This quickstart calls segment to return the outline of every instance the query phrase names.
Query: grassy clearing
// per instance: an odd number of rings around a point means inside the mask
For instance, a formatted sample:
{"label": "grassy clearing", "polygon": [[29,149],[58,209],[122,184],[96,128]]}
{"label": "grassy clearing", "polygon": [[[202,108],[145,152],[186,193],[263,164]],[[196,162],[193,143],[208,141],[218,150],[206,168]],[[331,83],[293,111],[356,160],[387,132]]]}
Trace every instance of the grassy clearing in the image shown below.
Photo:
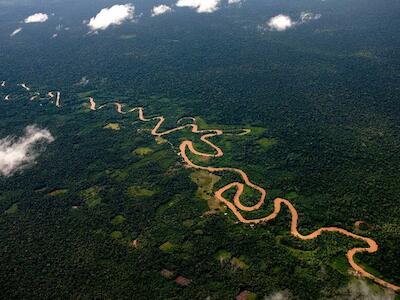
{"label": "grassy clearing", "polygon": [[123,223],[124,221],[125,223],[126,218],[122,215],[118,215],[114,217],[111,221],[112,224],[114,225],[118,225]]}
{"label": "grassy clearing", "polygon": [[155,139],[157,144],[161,145],[166,143],[169,142],[165,139],[159,136],[158,135]]}
{"label": "grassy clearing", "polygon": [[160,271],[161,276],[162,276],[167,279],[172,279],[174,276],[174,272],[171,271],[166,269],[164,269]]}
{"label": "grassy clearing", "polygon": [[155,193],[155,191],[149,189],[144,187],[136,186],[132,186],[127,188],[127,194],[131,197],[150,197],[154,195]]}
{"label": "grassy clearing", "polygon": [[115,239],[119,239],[123,237],[123,235],[121,231],[114,231],[110,234],[111,236],[111,237]]}
{"label": "grassy clearing", "polygon": [[166,242],[159,247],[160,250],[166,252],[172,252],[174,250],[175,246],[170,242],[168,241]]}
{"label": "grassy clearing", "polygon": [[265,150],[271,149],[270,148],[278,143],[278,140],[274,138],[262,138],[258,140],[257,139],[257,143]]}
{"label": "grassy clearing", "polygon": [[238,257],[240,258],[233,257],[230,262],[231,264],[235,269],[246,270],[250,267],[244,262],[243,257]]}
{"label": "grassy clearing", "polygon": [[139,156],[145,156],[154,152],[155,151],[148,147],[140,147],[136,149],[132,152],[135,154]]}
{"label": "grassy clearing", "polygon": [[118,131],[121,129],[119,123],[110,123],[108,124],[102,128],[106,129],[110,129]]}
{"label": "grassy clearing", "polygon": [[7,214],[14,214],[18,212],[18,204],[16,203],[12,204],[5,212]]}
{"label": "grassy clearing", "polygon": [[345,256],[343,255],[338,255],[330,261],[330,265],[336,270],[342,274],[348,276],[349,264]]}
{"label": "grassy clearing", "polygon": [[181,199],[182,198],[178,196],[180,195],[175,195],[171,200],[164,204],[160,206],[157,210],[157,215],[161,215],[165,213],[168,209],[172,208],[178,204]]}
{"label": "grassy clearing", "polygon": [[188,228],[193,226],[194,225],[194,221],[190,219],[186,219],[188,220],[185,220],[182,222],[183,226],[188,227]]}
{"label": "grassy clearing", "polygon": [[170,154],[172,153],[166,149],[165,149],[153,152],[152,153],[142,157],[142,159],[135,163],[130,166],[131,168],[136,169],[145,168],[147,164],[156,162],[157,163],[163,168],[167,168],[171,165],[170,164],[176,161],[176,157]]}
{"label": "grassy clearing", "polygon": [[99,194],[101,190],[101,187],[97,186],[93,186],[81,192],[80,193],[81,197],[85,200],[86,205],[90,208],[94,207],[101,203],[102,200]]}
{"label": "grassy clearing", "polygon": [[216,258],[221,264],[227,262],[231,260],[232,256],[233,255],[229,252],[225,250],[221,250],[217,253]]}
{"label": "grassy clearing", "polygon": [[194,172],[190,175],[191,179],[198,187],[196,194],[199,198],[206,200],[210,209],[213,210],[224,210],[222,203],[215,198],[213,194],[213,190],[214,186],[221,178],[221,177],[206,171],[202,170]]}
{"label": "grassy clearing", "polygon": [[57,196],[68,193],[68,189],[56,189],[58,190],[54,190],[48,193],[49,196]]}
{"label": "grassy clearing", "polygon": [[111,178],[112,178],[117,181],[121,182],[127,179],[129,176],[128,172],[125,170],[117,170],[111,174]]}
{"label": "grassy clearing", "polygon": [[297,198],[300,196],[295,192],[294,191],[287,193],[284,197],[285,199],[292,200]]}

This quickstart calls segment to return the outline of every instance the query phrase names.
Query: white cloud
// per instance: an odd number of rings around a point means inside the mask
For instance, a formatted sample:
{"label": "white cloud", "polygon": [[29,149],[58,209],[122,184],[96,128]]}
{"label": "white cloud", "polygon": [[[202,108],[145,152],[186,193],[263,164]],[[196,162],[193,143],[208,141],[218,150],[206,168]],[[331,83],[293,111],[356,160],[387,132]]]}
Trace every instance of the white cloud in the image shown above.
{"label": "white cloud", "polygon": [[121,25],[124,21],[131,20],[134,18],[135,9],[134,5],[130,4],[126,4],[124,5],[115,5],[109,8],[105,8],[100,11],[95,17],[92,17],[87,25],[92,31],[100,30],[104,30],[113,25]]}
{"label": "white cloud", "polygon": [[176,4],[177,7],[187,7],[195,9],[199,13],[211,13],[219,9],[219,7],[221,0],[178,0]]}
{"label": "white cloud", "polygon": [[25,135],[21,137],[17,138],[14,136],[8,136],[0,140],[0,175],[9,176],[18,171],[32,164],[38,156],[44,145],[53,142],[54,138],[47,129],[41,129],[34,125],[30,125],[25,128]]}
{"label": "white cloud", "polygon": [[300,23],[305,23],[314,20],[316,20],[320,19],[322,15],[320,14],[315,14],[311,12],[301,12],[300,19]]}
{"label": "white cloud", "polygon": [[309,12],[301,12],[299,19],[296,21],[292,20],[289,16],[281,14],[278,15],[273,17],[267,22],[267,26],[269,30],[276,31],[284,31],[291,28],[308,22],[313,20],[317,20],[321,18],[321,14],[316,14]]}
{"label": "white cloud", "polygon": [[21,26],[20,28],[18,28],[11,33],[10,36],[11,37],[15,36],[16,35],[22,31],[22,30]]}
{"label": "white cloud", "polygon": [[292,27],[296,24],[289,16],[280,14],[280,15],[275,16],[270,19],[267,24],[270,30],[283,31],[284,31]]}
{"label": "white cloud", "polygon": [[48,15],[43,13],[37,13],[27,17],[24,21],[24,23],[42,23],[47,21],[48,19]]}
{"label": "white cloud", "polygon": [[166,5],[162,4],[162,5],[155,6],[153,7],[151,16],[157,16],[165,13],[170,12],[172,11],[171,7],[170,7]]}
{"label": "white cloud", "polygon": [[242,0],[228,0],[228,4],[230,5],[241,4],[242,2]]}

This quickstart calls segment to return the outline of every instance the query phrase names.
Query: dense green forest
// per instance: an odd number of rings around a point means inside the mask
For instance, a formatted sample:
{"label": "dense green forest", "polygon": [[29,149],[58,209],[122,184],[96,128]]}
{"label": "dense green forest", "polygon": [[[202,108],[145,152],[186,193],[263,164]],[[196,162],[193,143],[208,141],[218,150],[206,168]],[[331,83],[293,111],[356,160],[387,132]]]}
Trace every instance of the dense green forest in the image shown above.
{"label": "dense green forest", "polygon": [[[136,23],[125,24],[91,36],[82,24],[106,4],[93,1],[50,2],[12,5],[0,0],[0,79],[8,84],[0,89],[0,140],[11,135],[21,136],[25,127],[32,124],[48,129],[55,138],[31,166],[10,176],[0,176],[0,271],[1,298],[168,299],[233,299],[244,290],[259,299],[278,293],[294,299],[349,299],[347,286],[355,281],[345,256],[348,249],[364,244],[336,234],[324,234],[313,241],[300,241],[290,235],[290,212],[283,210],[275,221],[254,227],[238,223],[234,215],[224,208],[211,214],[212,192],[237,178],[228,172],[211,177],[186,167],[176,152],[182,139],[190,139],[203,151],[209,150],[191,130],[182,130],[156,142],[149,132],[155,122],[141,123],[135,114],[118,114],[111,105],[95,112],[89,110],[88,97],[93,96],[99,105],[119,101],[128,107],[143,106],[147,116],[166,116],[165,128],[172,128],[181,117],[196,116],[201,128],[218,128],[230,133],[212,140],[224,150],[224,157],[198,162],[207,165],[242,168],[256,184],[269,190],[267,205],[255,217],[271,212],[273,198],[283,197],[292,201],[299,213],[299,231],[309,233],[323,226],[338,226],[374,239],[379,245],[378,253],[357,255],[358,262],[373,274],[400,286],[400,209],[398,203],[400,192],[399,20],[397,16],[400,7],[398,2],[350,1],[247,1],[239,8],[221,9],[211,15],[179,10],[169,17],[152,18],[144,16]],[[321,19],[284,32],[261,31],[256,27],[278,13],[297,15],[305,9],[323,14]],[[8,37],[16,22],[32,11],[52,9],[57,17],[44,24],[26,28],[12,39]],[[36,90],[42,95],[54,90],[62,91],[62,107],[58,108],[45,97],[29,100]],[[71,28],[56,39],[49,39],[58,23]],[[137,11],[151,8],[154,2],[136,1]],[[180,286],[175,280],[180,275],[192,281],[187,287]],[[353,224],[360,219],[370,225],[356,230]],[[381,288],[367,281],[372,293],[383,293]],[[25,81],[32,89],[28,92],[17,85]],[[250,134],[238,135],[242,128],[251,128]],[[78,84],[83,76],[90,81]]]}

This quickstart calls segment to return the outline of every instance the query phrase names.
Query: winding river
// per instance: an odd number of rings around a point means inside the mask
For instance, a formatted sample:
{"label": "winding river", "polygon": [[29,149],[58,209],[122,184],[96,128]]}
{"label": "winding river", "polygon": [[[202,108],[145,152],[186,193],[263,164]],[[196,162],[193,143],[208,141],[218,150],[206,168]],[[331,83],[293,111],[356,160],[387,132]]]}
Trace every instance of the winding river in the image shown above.
{"label": "winding river", "polygon": [[[145,122],[156,121],[155,126],[151,130],[151,134],[155,137],[162,137],[177,131],[187,128],[191,128],[192,133],[201,134],[200,139],[203,143],[207,144],[213,151],[212,153],[205,153],[196,149],[193,142],[189,140],[182,141],[180,145],[178,154],[183,160],[187,167],[195,169],[207,171],[211,173],[222,172],[232,172],[238,174],[243,182],[234,181],[226,185],[215,192],[215,198],[227,206],[241,223],[248,224],[256,224],[265,223],[275,219],[280,213],[282,206],[286,206],[289,211],[291,216],[290,227],[290,231],[293,236],[302,240],[311,240],[316,238],[325,232],[335,232],[359,241],[366,243],[366,247],[356,247],[349,250],[346,254],[347,259],[351,267],[360,275],[367,278],[384,287],[400,292],[400,287],[377,277],[367,271],[355,261],[355,255],[359,253],[375,253],[378,249],[378,245],[373,239],[359,235],[338,227],[322,227],[311,233],[305,235],[298,232],[298,212],[289,200],[281,198],[277,198],[273,200],[274,209],[272,213],[266,216],[259,218],[249,219],[242,215],[241,211],[249,212],[259,210],[265,203],[267,192],[265,189],[252,182],[244,171],[238,168],[226,167],[222,167],[202,166],[195,163],[189,158],[188,154],[207,158],[218,157],[222,157],[224,154],[221,148],[209,140],[225,133],[221,130],[216,129],[208,130],[200,130],[196,123],[196,119],[192,117],[185,117],[177,122],[178,126],[181,120],[187,119],[192,122],[187,124],[163,131],[160,129],[166,119],[162,116],[158,116],[147,118],[145,117],[143,107],[136,107],[124,112],[122,103],[114,102],[113,104],[117,112],[121,114],[133,113],[137,112],[139,120]],[[257,203],[251,206],[244,205],[240,199],[243,193],[245,186],[257,190],[260,195]],[[49,92],[48,97],[55,98],[57,107],[61,107],[60,96],[60,92]],[[93,111],[97,110],[95,99],[89,96],[89,108]],[[227,199],[224,195],[224,193],[234,188],[235,193],[232,199]],[[244,129],[240,135],[251,133],[249,129]],[[355,225],[357,230],[362,221],[358,221]],[[30,89],[24,84],[20,85],[27,90]],[[5,100],[10,100],[10,95],[6,95]],[[98,107],[98,110],[108,105],[107,104]],[[0,84],[5,87],[5,80]],[[34,100],[35,96],[29,99]]]}
{"label": "winding river", "polygon": [[[223,150],[208,139],[224,134],[222,130],[199,130],[198,126],[194,118],[190,118],[193,123],[180,126],[164,131],[159,131],[165,120],[164,116],[159,116],[148,118],[144,117],[144,109],[140,106],[129,110],[127,113],[137,112],[139,120],[144,122],[157,121],[150,133],[155,137],[161,137],[182,129],[190,128],[193,133],[201,134],[200,140],[212,148],[214,153],[204,153],[197,150],[191,140],[184,140],[179,147],[179,154],[187,166],[194,169],[203,170],[213,173],[218,172],[231,172],[236,173],[242,178],[243,182],[232,182],[226,185],[215,192],[215,197],[229,208],[239,221],[245,224],[256,224],[265,223],[275,219],[280,213],[282,206],[286,206],[291,214],[290,229],[291,234],[295,237],[302,240],[311,240],[316,238],[325,232],[334,232],[366,243],[366,247],[356,247],[349,250],[346,254],[347,259],[351,267],[360,275],[367,278],[384,287],[400,292],[400,287],[377,277],[367,271],[355,261],[355,255],[359,253],[375,253],[378,249],[378,245],[373,239],[356,234],[342,228],[336,227],[322,227],[311,233],[306,235],[302,234],[298,231],[298,212],[289,200],[281,198],[277,198],[273,200],[274,208],[272,213],[266,216],[260,218],[250,219],[244,217],[240,211],[255,211],[261,208],[265,203],[267,192],[265,189],[252,182],[244,171],[240,169],[228,167],[221,167],[203,166],[196,164],[190,160],[187,153],[203,157],[219,157],[223,156]],[[247,206],[241,202],[240,198],[243,193],[245,185],[260,192],[260,197],[257,203],[251,206]],[[235,194],[232,199],[225,198],[224,193],[232,189],[236,190]],[[122,104],[114,103],[117,112],[125,114]]]}

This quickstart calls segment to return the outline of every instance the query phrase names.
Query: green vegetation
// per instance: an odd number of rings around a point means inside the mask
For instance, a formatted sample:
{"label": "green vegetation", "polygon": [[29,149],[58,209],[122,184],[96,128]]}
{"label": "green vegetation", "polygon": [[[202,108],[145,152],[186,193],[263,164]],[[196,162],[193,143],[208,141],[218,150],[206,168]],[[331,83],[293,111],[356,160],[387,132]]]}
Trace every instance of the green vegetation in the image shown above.
{"label": "green vegetation", "polygon": [[277,139],[271,138],[262,138],[257,141],[260,146],[265,150],[271,149],[270,148],[278,143]]}
{"label": "green vegetation", "polygon": [[158,248],[161,250],[165,252],[172,252],[174,250],[175,246],[170,242],[168,241],[164,243]]}
{"label": "green vegetation", "polygon": [[345,256],[341,255],[336,257],[331,260],[331,266],[335,269],[337,270],[344,275],[348,274],[349,270],[349,264]]}
{"label": "green vegetation", "polygon": [[135,150],[134,151],[135,154],[141,156],[145,156],[154,152],[151,148],[147,147],[140,147]]}
{"label": "green vegetation", "polygon": [[154,195],[155,193],[155,191],[149,189],[144,187],[136,186],[132,186],[127,188],[127,194],[131,197],[150,197]]}
{"label": "green vegetation", "polygon": [[214,189],[214,185],[222,178],[207,171],[200,170],[194,172],[190,175],[191,179],[198,187],[196,195],[201,199],[206,200],[210,209],[213,210],[224,210],[223,205],[214,197],[213,193]]}
{"label": "green vegetation", "polygon": [[217,259],[221,264],[231,260],[232,254],[229,252],[225,250],[221,250],[217,253],[216,257]]}
{"label": "green vegetation", "polygon": [[239,258],[233,257],[230,262],[232,266],[235,269],[246,270],[250,267],[244,262],[242,257]]}
{"label": "green vegetation", "polygon": [[126,221],[126,218],[122,215],[118,215],[114,217],[111,221],[111,222],[113,225],[117,225],[121,224]]}
{"label": "green vegetation", "polygon": [[49,196],[57,196],[62,195],[68,193],[68,189],[56,189],[58,190],[53,190],[53,191],[48,193]]}
{"label": "green vegetation", "polygon": [[250,292],[247,297],[247,300],[256,300],[257,298],[257,294],[252,292]]}
{"label": "green vegetation", "polygon": [[115,179],[117,181],[121,182],[127,179],[129,175],[129,173],[125,170],[117,170],[111,173],[111,178]]}
{"label": "green vegetation", "polygon": [[294,191],[287,193],[284,197],[284,198],[289,200],[293,200],[299,197],[299,195],[295,192]]}
{"label": "green vegetation", "polygon": [[[186,168],[177,152],[182,140],[191,140],[199,151],[212,153],[212,149],[188,129],[153,139],[150,132],[158,120],[140,121],[137,113],[117,114],[113,102],[123,103],[125,112],[134,107],[142,106],[147,119],[163,114],[165,121],[160,131],[174,128],[178,119],[182,125],[192,123],[187,117],[195,116],[200,129],[222,129],[225,134],[210,139],[223,149],[225,156],[218,158],[190,158],[199,165],[242,168],[252,181],[269,190],[266,202],[258,212],[245,213],[250,217],[264,216],[272,211],[274,197],[289,199],[299,212],[299,231],[305,235],[323,226],[338,226],[374,239],[380,245],[377,253],[356,255],[360,264],[387,281],[400,286],[400,209],[398,203],[400,189],[399,30],[399,1],[390,1],[384,5],[377,1],[247,1],[240,7],[228,7],[222,0],[219,11],[212,14],[199,14],[194,10],[177,8],[173,15],[128,22],[93,35],[87,35],[88,27],[80,23],[104,7],[100,3],[95,7],[90,1],[47,1],[0,4],[0,81],[7,80],[6,87],[0,87],[0,141],[11,135],[21,138],[28,123],[50,130],[56,140],[41,150],[34,162],[12,176],[0,176],[0,282],[3,299],[233,299],[243,291],[255,292],[259,300],[286,289],[293,299],[351,299],[349,295],[336,296],[352,280],[345,254],[350,248],[366,246],[363,242],[326,232],[313,241],[301,241],[291,236],[289,211],[283,207],[277,220],[252,227],[238,223],[236,217],[213,198],[215,190],[233,181],[243,181],[231,172],[208,173]],[[301,11],[320,13],[322,17],[281,32],[260,29],[274,14],[285,13],[297,22]],[[43,24],[25,25],[20,35],[9,37],[17,23],[30,13],[42,10],[55,11],[56,17]],[[62,107],[58,108],[45,96],[49,90],[61,90]],[[139,1],[136,6],[137,14],[147,15],[155,2]],[[246,188],[243,204],[254,204],[258,196],[254,190]],[[178,275],[193,280],[189,286],[181,287],[174,281]],[[357,231],[353,225],[359,219],[371,226]],[[60,17],[59,38],[49,40]],[[88,109],[89,95],[96,99],[96,112]],[[16,84],[26,82],[32,89],[29,93]],[[167,280],[160,272],[165,269],[171,272]],[[236,191],[232,189],[225,194],[230,200]],[[82,85],[79,80],[85,76],[90,81]],[[37,90],[41,96],[29,102]],[[13,101],[3,101],[9,93]]]}
{"label": "green vegetation", "polygon": [[165,138],[158,136],[157,135],[156,140],[157,144],[162,145],[166,143],[167,143],[167,140]]}
{"label": "green vegetation", "polygon": [[190,219],[186,220],[185,220],[182,222],[183,226],[188,227],[192,227],[194,223],[194,221]]}
{"label": "green vegetation", "polygon": [[98,186],[94,186],[85,190],[80,193],[81,197],[85,200],[86,205],[90,208],[92,208],[101,203],[101,198],[99,195],[101,188]]}
{"label": "green vegetation", "polygon": [[114,231],[110,234],[113,239],[121,239],[123,236],[122,232],[120,231]]}
{"label": "green vegetation", "polygon": [[109,129],[110,129],[118,131],[121,129],[120,126],[120,124],[116,123],[110,123],[106,125],[102,128]]}
{"label": "green vegetation", "polygon": [[16,203],[12,204],[5,212],[7,214],[14,214],[18,212],[18,204]]}

